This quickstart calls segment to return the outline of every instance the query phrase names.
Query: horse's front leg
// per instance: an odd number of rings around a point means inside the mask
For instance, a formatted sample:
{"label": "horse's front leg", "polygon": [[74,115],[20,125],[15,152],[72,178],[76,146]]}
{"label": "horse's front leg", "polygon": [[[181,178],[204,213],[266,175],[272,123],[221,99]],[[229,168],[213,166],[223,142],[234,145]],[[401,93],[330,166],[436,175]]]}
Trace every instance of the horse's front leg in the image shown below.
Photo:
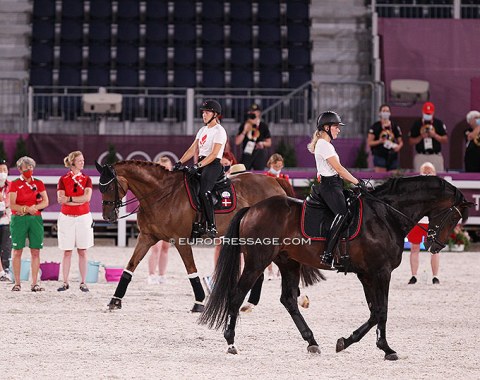
{"label": "horse's front leg", "polygon": [[192,287],[195,297],[195,301],[193,306],[191,312],[195,313],[199,313],[204,311],[204,307],[205,293],[198,275],[191,247],[189,244],[181,244],[177,243],[176,247],[179,252],[185,267],[187,271],[188,277]]}
{"label": "horse's front leg", "polygon": [[287,262],[276,262],[280,270],[282,279],[282,291],[280,300],[287,310],[292,318],[303,339],[309,343],[307,348],[308,352],[320,354],[320,350],[311,330],[304,319],[299,310],[297,300],[299,293],[300,269],[300,264],[292,260],[288,260]]}
{"label": "horse's front leg", "polygon": [[151,236],[140,233],[132,256],[123,272],[114,294],[108,305],[109,310],[122,309],[122,300],[125,294],[133,275],[133,273],[140,262],[143,259],[150,248],[152,246],[156,243],[156,239],[152,238]]}

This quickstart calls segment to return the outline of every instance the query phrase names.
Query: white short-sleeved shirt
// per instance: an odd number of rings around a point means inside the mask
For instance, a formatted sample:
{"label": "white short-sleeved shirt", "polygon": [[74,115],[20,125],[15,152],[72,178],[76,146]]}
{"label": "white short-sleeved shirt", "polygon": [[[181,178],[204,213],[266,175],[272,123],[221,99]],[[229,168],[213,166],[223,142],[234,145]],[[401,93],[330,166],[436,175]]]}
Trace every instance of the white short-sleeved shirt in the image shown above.
{"label": "white short-sleeved shirt", "polygon": [[323,139],[319,139],[316,144],[314,153],[316,162],[317,171],[317,175],[324,176],[332,176],[338,174],[334,168],[327,162],[327,159],[334,156],[338,159],[339,157],[335,150],[334,146],[329,142]]}
{"label": "white short-sleeved shirt", "polygon": [[199,152],[199,156],[208,156],[212,151],[215,143],[223,144],[221,148],[217,155],[217,158],[221,159],[223,156],[225,145],[227,141],[227,134],[224,128],[220,124],[216,124],[216,125],[210,128],[206,126],[202,127],[196,135],[196,139],[198,140]]}

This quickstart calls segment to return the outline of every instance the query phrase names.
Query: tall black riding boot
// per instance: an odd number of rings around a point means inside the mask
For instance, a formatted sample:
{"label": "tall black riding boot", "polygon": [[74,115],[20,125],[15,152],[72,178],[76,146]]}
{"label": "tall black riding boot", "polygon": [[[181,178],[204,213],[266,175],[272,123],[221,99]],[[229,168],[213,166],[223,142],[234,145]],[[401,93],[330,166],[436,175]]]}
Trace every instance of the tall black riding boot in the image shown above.
{"label": "tall black riding boot", "polygon": [[327,239],[326,248],[321,259],[322,263],[327,265],[332,266],[333,260],[333,251],[339,238],[342,228],[346,219],[346,215],[341,214],[337,214],[334,219],[331,225],[328,235]]}
{"label": "tall black riding boot", "polygon": [[204,194],[201,194],[201,198],[203,209],[204,215],[207,223],[207,227],[205,233],[206,237],[215,238],[217,233],[215,222],[215,218],[213,200],[212,193],[209,191]]}

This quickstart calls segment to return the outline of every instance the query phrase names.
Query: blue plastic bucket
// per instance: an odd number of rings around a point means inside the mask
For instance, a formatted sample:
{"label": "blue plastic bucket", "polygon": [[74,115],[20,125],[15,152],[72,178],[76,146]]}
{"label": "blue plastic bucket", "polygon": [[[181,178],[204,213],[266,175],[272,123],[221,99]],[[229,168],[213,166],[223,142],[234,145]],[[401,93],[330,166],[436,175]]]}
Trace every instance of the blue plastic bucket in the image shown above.
{"label": "blue plastic bucket", "polygon": [[[30,276],[30,274],[31,260],[26,259],[22,259],[21,262],[20,280],[23,281],[28,281]],[[13,269],[12,260],[10,257],[9,261],[10,261],[9,269],[10,267],[10,272],[12,276],[12,280],[15,281]]]}
{"label": "blue plastic bucket", "polygon": [[99,268],[101,264],[99,261],[90,261],[89,259],[87,269],[86,283],[96,283],[98,282]]}

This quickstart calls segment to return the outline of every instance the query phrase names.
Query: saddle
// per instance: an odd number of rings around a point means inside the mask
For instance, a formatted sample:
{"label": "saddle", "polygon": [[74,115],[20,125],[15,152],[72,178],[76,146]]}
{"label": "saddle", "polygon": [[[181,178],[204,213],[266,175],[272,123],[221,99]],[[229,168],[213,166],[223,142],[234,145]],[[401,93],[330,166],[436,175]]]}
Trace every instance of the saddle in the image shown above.
{"label": "saddle", "polygon": [[[330,210],[322,198],[314,189],[303,204],[301,219],[301,230],[304,237],[317,241],[325,241],[332,222],[335,215]],[[358,235],[362,221],[362,213],[363,201],[352,190],[345,190],[343,191],[347,204],[348,216],[340,240],[352,240]]]}
{"label": "saddle", "polygon": [[[237,202],[235,189],[229,178],[228,179],[224,173],[218,178],[212,191],[211,191],[213,199],[214,208],[215,214],[223,214],[232,212],[236,207]],[[192,176],[185,172],[184,177],[184,182],[191,207],[198,212],[201,210],[199,195],[200,185],[200,177],[196,175]]]}

